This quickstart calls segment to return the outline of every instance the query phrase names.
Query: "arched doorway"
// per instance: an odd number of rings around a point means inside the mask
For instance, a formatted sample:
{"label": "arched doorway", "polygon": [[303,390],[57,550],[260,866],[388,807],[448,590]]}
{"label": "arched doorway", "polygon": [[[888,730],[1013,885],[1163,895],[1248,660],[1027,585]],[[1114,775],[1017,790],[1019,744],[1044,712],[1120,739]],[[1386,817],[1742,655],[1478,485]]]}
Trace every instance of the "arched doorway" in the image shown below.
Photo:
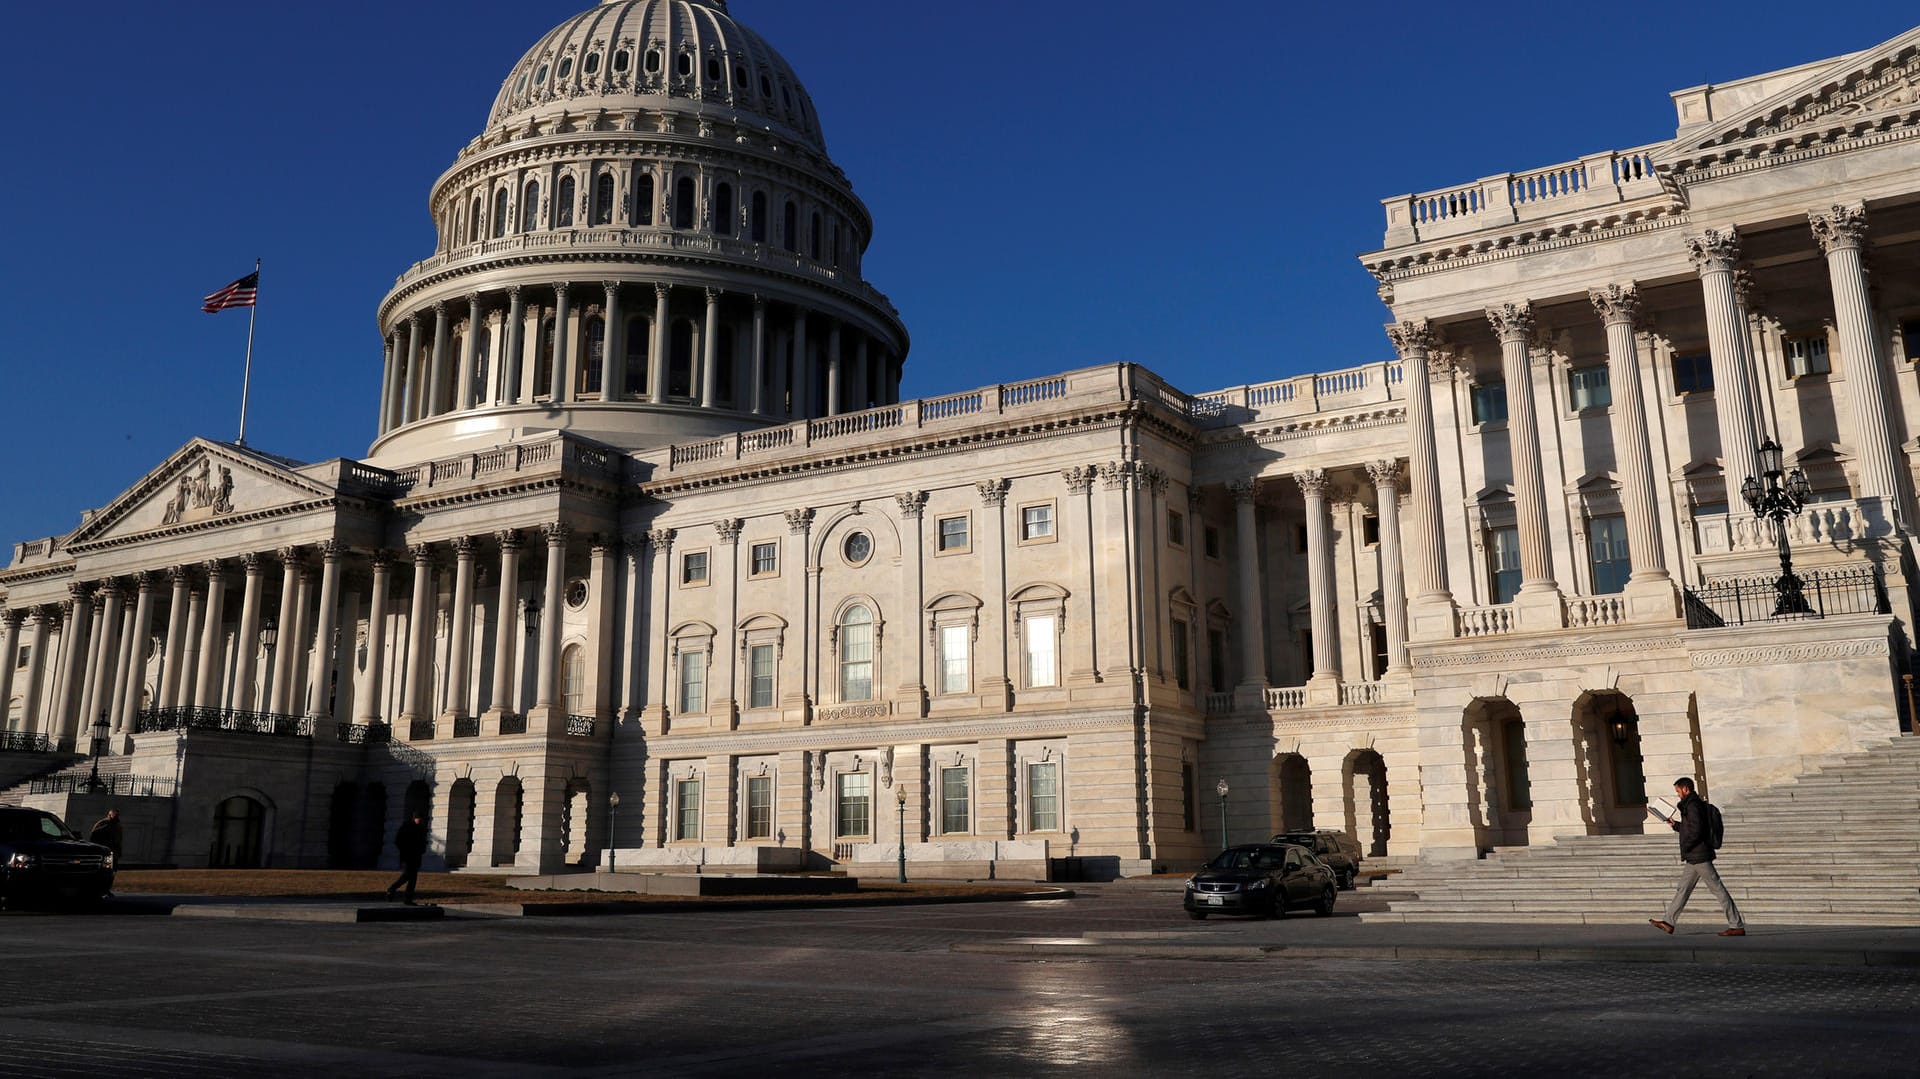
{"label": "arched doorway", "polygon": [[359,791],[356,784],[344,780],[335,786],[329,808],[329,822],[327,838],[327,864],[329,868],[340,869],[353,867],[355,856],[355,814]]}
{"label": "arched doorway", "polygon": [[1303,755],[1288,752],[1276,757],[1270,766],[1269,779],[1270,828],[1272,832],[1307,830],[1313,829],[1311,769]]}
{"label": "arched doorway", "polygon": [[1351,784],[1350,797],[1352,833],[1368,857],[1383,857],[1387,855],[1391,829],[1388,803],[1387,772],[1384,760],[1376,750],[1355,750],[1348,758],[1346,765]]}
{"label": "arched doorway", "polygon": [[454,782],[450,788],[446,846],[446,862],[450,868],[464,867],[467,863],[473,844],[475,824],[475,788],[470,779],[462,778]]}
{"label": "arched doorway", "polygon": [[215,809],[213,835],[208,862],[210,868],[260,868],[262,863],[266,808],[259,800],[243,795],[236,795],[221,802]]}
{"label": "arched doorway", "polygon": [[1527,845],[1532,815],[1531,786],[1525,721],[1517,705],[1502,697],[1475,700],[1464,712],[1463,733],[1469,782],[1469,796],[1480,827],[1482,847]]}
{"label": "arched doorway", "polygon": [[591,806],[591,788],[584,779],[569,782],[563,808],[562,832],[564,848],[563,861],[584,865],[593,863],[595,852],[592,848],[589,836],[589,825]]}
{"label": "arched doorway", "polygon": [[496,792],[493,834],[494,838],[491,864],[496,866],[513,865],[521,846],[522,783],[516,776],[506,776],[500,782]]}
{"label": "arched doorway", "polygon": [[387,795],[384,783],[368,783],[362,792],[357,820],[357,835],[355,865],[361,868],[370,868],[378,865],[386,842]]}
{"label": "arched doorway", "polygon": [[1581,749],[1580,758],[1584,765],[1581,781],[1589,816],[1597,834],[1633,834],[1642,831],[1647,797],[1647,788],[1638,719],[1632,700],[1623,692],[1584,693],[1574,705],[1574,727]]}

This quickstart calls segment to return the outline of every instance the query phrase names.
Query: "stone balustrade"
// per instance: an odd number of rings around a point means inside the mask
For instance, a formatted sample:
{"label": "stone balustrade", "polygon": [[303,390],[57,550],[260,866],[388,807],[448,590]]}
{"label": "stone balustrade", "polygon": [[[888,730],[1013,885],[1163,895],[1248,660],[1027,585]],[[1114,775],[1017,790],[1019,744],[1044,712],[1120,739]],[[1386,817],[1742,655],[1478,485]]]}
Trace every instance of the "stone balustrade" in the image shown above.
{"label": "stone balustrade", "polygon": [[1588,628],[1624,625],[1628,620],[1627,604],[1623,596],[1615,595],[1600,596],[1576,596],[1566,598],[1566,620],[1568,628]]}
{"label": "stone balustrade", "polygon": [[1461,608],[1459,612],[1459,637],[1469,638],[1512,634],[1517,628],[1516,610],[1512,604],[1500,604],[1490,606]]}
{"label": "stone balustrade", "polygon": [[[1894,535],[1895,523],[1882,498],[1863,498],[1808,504],[1800,514],[1786,520],[1788,541],[1791,547],[1825,546]],[[1695,517],[1696,554],[1715,554],[1772,551],[1778,546],[1773,523],[1745,512]]]}
{"label": "stone balustrade", "polygon": [[1306,703],[1306,687],[1269,687],[1264,690],[1264,705],[1270,710],[1290,710],[1304,708]]}
{"label": "stone balustrade", "polygon": [[1256,421],[1405,399],[1404,368],[1400,361],[1386,361],[1325,373],[1303,375],[1277,381],[1225,389],[1195,395],[1192,400],[1192,413],[1204,423],[1217,424]]}
{"label": "stone balustrade", "polygon": [[1382,200],[1386,215],[1386,242],[1388,246],[1453,236],[1656,196],[1667,196],[1649,147],[1599,153],[1576,160],[1518,173],[1499,174],[1462,185]]}

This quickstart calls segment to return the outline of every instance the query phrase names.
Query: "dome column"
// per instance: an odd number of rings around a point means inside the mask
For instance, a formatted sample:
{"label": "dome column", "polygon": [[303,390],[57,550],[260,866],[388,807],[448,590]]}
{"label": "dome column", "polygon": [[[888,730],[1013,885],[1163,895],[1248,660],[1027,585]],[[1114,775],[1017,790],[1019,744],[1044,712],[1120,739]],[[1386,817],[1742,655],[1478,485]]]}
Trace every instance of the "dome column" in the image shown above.
{"label": "dome column", "polygon": [[837,320],[829,325],[826,353],[827,372],[825,413],[830,416],[839,414],[842,410],[843,394],[841,348],[841,326]]}
{"label": "dome column", "polygon": [[656,304],[652,328],[652,347],[649,358],[649,397],[655,403],[664,402],[666,397],[666,356],[668,344],[670,286],[662,282],[654,285]]}
{"label": "dome column", "polygon": [[602,358],[601,397],[603,401],[615,401],[624,399],[626,378],[625,357],[625,320],[620,307],[620,284],[616,281],[604,281],[603,285],[605,294],[602,343],[603,347]]}
{"label": "dome column", "polygon": [[755,294],[752,298],[752,331],[749,403],[752,413],[763,417],[766,413],[766,300]]}
{"label": "dome column", "polygon": [[793,323],[792,357],[790,395],[790,418],[812,418],[811,402],[813,381],[810,359],[807,346],[807,311],[803,308],[796,308]]}
{"label": "dome column", "polygon": [[483,310],[480,293],[471,291],[467,294],[468,310],[467,331],[464,338],[457,385],[458,399],[455,406],[456,411],[464,411],[474,407],[476,397],[475,380],[480,332],[483,320]]}
{"label": "dome column", "polygon": [[871,387],[871,372],[869,364],[869,340],[865,334],[859,334],[856,341],[854,372],[854,396],[851,404],[854,412],[871,407],[876,403]]}
{"label": "dome column", "polygon": [[789,398],[791,378],[791,331],[785,327],[774,331],[773,346],[773,361],[770,382],[771,403],[769,412],[782,419],[791,419],[792,410]]}
{"label": "dome column", "polygon": [[418,315],[410,315],[407,320],[407,350],[404,371],[406,401],[402,408],[401,423],[409,423],[424,416],[421,399],[422,389],[420,322]]}
{"label": "dome column", "polygon": [[397,379],[398,333],[386,335],[383,341],[384,351],[382,388],[380,401],[379,426],[382,435],[396,426]]}
{"label": "dome column", "polygon": [[719,310],[721,290],[709,287],[705,290],[706,302],[702,349],[699,405],[703,408],[713,408],[717,395],[718,345],[719,333]]}
{"label": "dome column", "polygon": [[447,388],[450,359],[450,317],[445,302],[437,302],[433,304],[434,316],[434,334],[428,392],[422,412],[423,417],[437,416],[445,411],[442,405]]}
{"label": "dome column", "polygon": [[571,333],[571,309],[568,283],[554,285],[555,297],[554,338],[549,391],[550,404],[558,404],[568,399]]}
{"label": "dome column", "polygon": [[521,285],[513,285],[508,288],[509,302],[506,330],[507,343],[499,396],[500,404],[517,404],[520,398],[522,358],[524,350],[525,301]]}

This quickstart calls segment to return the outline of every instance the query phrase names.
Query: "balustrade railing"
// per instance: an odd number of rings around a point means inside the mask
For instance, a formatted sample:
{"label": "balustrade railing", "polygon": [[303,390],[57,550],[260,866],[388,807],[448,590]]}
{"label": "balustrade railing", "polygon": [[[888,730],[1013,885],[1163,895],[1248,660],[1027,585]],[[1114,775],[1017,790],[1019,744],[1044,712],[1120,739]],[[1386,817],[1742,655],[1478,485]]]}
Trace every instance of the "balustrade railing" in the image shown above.
{"label": "balustrade railing", "polygon": [[1404,399],[1404,367],[1400,361],[1383,361],[1337,371],[1296,376],[1277,381],[1212,391],[1192,397],[1191,413],[1195,418],[1234,423],[1265,414],[1285,415]]}
{"label": "balustrade railing", "polygon": [[348,744],[377,744],[391,742],[391,724],[377,722],[368,724],[343,724],[337,728],[337,737],[340,742]]}
{"label": "balustrade railing", "polygon": [[595,717],[590,715],[580,715],[571,714],[567,715],[566,735],[574,737],[592,737],[595,732]]}
{"label": "balustrade railing", "polygon": [[1568,628],[1588,628],[1621,625],[1627,622],[1627,610],[1624,598],[1617,595],[1587,597],[1583,596],[1568,597],[1566,601],[1567,621]]}
{"label": "balustrade railing", "polygon": [[1613,203],[1644,196],[1661,188],[1661,177],[1649,146],[1622,151],[1592,154],[1575,161],[1480,179],[1466,184],[1383,200],[1389,243],[1463,234],[1487,227],[1544,217],[1587,205]]}
{"label": "balustrade railing", "polygon": [[[1808,503],[1800,514],[1785,521],[1789,547],[1831,546],[1894,534],[1894,522],[1879,498]],[[1773,521],[1743,512],[1695,517],[1698,552],[1704,554],[1775,551],[1778,541]]]}
{"label": "balustrade railing", "polygon": [[48,734],[11,731],[0,732],[0,752],[47,753],[54,753],[58,749]]}
{"label": "balustrade railing", "polygon": [[1777,614],[1781,599],[1777,575],[1745,575],[1714,579],[1684,590],[1683,605],[1689,629],[1720,628],[1777,620],[1796,621],[1851,614],[1890,614],[1891,608],[1883,577],[1878,567],[1863,566],[1798,573],[1806,610],[1795,613]]}
{"label": "balustrade railing", "polygon": [[1204,709],[1207,714],[1224,714],[1232,711],[1234,695],[1230,690],[1223,692],[1208,692],[1204,698]]}
{"label": "balustrade railing", "polygon": [[311,737],[314,725],[309,717],[275,713],[225,709],[182,707],[139,711],[136,717],[134,733],[195,730],[219,730],[237,733],[289,737]]}
{"label": "balustrade railing", "polygon": [[176,781],[170,777],[143,776],[126,774],[98,776],[90,774],[60,774],[35,778],[29,784],[29,794],[67,794],[94,793],[125,797],[171,797],[177,792]]}
{"label": "balustrade railing", "polygon": [[1270,710],[1298,709],[1304,707],[1306,702],[1306,687],[1269,687],[1264,690],[1265,705]]}
{"label": "balustrade railing", "polygon": [[1491,606],[1462,608],[1459,613],[1460,637],[1467,638],[1502,635],[1514,632],[1517,626],[1516,613],[1511,603]]}
{"label": "balustrade railing", "polygon": [[1363,681],[1359,682],[1342,682],[1339,686],[1339,704],[1344,705],[1367,705],[1381,703],[1386,699],[1384,684],[1376,681]]}

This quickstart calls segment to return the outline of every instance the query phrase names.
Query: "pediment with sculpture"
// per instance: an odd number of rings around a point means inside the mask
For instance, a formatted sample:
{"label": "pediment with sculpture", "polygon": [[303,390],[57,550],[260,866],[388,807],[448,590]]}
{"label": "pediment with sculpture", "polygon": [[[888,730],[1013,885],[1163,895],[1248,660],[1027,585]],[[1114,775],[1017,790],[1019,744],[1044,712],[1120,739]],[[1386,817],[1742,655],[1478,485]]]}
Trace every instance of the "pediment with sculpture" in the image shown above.
{"label": "pediment with sculpture", "polygon": [[1874,48],[1839,59],[1785,91],[1741,110],[1700,137],[1686,140],[1702,150],[1763,138],[1789,134],[1809,125],[1845,123],[1872,114],[1920,109],[1920,27]]}
{"label": "pediment with sculpture", "polygon": [[333,499],[334,489],[294,470],[292,462],[226,444],[196,438],[101,510],[91,515],[68,542],[68,546],[110,544],[119,539],[174,529],[195,527],[265,511],[281,510]]}

